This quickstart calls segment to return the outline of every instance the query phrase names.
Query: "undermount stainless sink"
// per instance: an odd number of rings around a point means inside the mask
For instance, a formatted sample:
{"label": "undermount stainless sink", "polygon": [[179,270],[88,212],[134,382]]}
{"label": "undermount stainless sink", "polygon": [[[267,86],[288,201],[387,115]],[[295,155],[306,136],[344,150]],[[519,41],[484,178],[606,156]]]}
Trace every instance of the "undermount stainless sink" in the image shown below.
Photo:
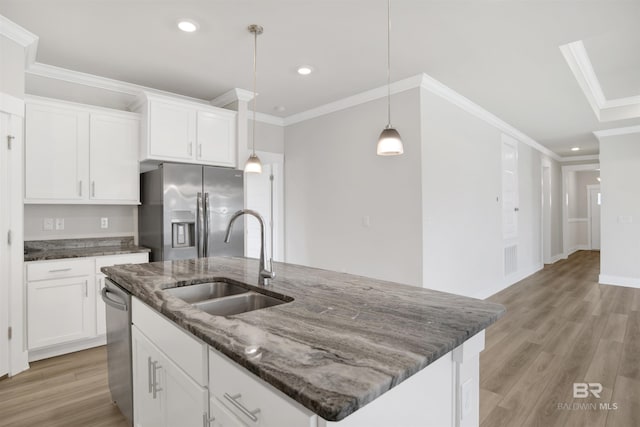
{"label": "undermount stainless sink", "polygon": [[172,295],[181,299],[188,303],[192,304],[208,300],[249,292],[250,290],[223,280],[217,280],[210,282],[178,287],[164,290]]}
{"label": "undermount stainless sink", "polygon": [[197,308],[213,315],[228,316],[266,308],[282,304],[287,302],[276,298],[253,292],[246,293],[208,301],[192,304]]}
{"label": "undermount stainless sink", "polygon": [[164,291],[175,297],[179,298],[197,308],[210,314],[220,316],[229,316],[279,305],[293,300],[285,296],[281,299],[256,292],[225,279],[218,279],[211,282],[190,285],[167,289]]}

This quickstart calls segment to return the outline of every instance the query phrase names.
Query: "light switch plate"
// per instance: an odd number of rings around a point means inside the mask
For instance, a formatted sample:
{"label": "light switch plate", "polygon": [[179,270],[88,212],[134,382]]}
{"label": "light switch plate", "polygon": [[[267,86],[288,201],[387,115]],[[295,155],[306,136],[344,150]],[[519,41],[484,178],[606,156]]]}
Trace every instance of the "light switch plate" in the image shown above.
{"label": "light switch plate", "polygon": [[56,218],[55,221],[55,229],[58,230],[64,230],[64,218]]}

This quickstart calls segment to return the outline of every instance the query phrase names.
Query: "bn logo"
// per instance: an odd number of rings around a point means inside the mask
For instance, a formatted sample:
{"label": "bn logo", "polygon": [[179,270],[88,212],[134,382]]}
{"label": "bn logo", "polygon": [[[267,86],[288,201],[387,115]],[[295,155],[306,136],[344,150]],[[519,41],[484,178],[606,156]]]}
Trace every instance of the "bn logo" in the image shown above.
{"label": "bn logo", "polygon": [[573,383],[573,398],[588,398],[590,394],[596,398],[600,398],[600,394],[603,390],[603,386],[599,383]]}

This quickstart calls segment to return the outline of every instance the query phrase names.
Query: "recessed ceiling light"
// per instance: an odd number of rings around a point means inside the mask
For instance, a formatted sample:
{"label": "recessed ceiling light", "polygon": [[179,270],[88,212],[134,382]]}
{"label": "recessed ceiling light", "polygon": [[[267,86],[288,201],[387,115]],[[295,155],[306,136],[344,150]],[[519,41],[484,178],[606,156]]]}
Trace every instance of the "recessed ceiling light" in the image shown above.
{"label": "recessed ceiling light", "polygon": [[571,151],[578,151],[581,149],[578,147],[573,147],[572,146]]}
{"label": "recessed ceiling light", "polygon": [[297,70],[298,74],[303,75],[308,75],[312,73],[314,68],[308,65],[301,65]]}
{"label": "recessed ceiling light", "polygon": [[278,112],[283,112],[287,109],[283,106],[277,106],[273,108],[275,109],[274,110]]}
{"label": "recessed ceiling light", "polygon": [[179,23],[177,24],[179,29],[185,32],[189,32],[189,33],[197,31],[199,27],[198,23],[192,20],[187,19],[183,19],[177,22]]}

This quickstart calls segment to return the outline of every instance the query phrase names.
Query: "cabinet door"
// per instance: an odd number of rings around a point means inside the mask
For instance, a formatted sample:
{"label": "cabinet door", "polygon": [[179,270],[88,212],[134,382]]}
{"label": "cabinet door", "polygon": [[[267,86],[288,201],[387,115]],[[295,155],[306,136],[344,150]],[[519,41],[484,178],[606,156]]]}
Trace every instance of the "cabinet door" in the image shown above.
{"label": "cabinet door", "polygon": [[46,104],[30,103],[26,105],[25,129],[25,199],[30,200],[79,200],[86,199],[88,187],[88,157],[89,113],[78,110]]}
{"label": "cabinet door", "polygon": [[105,286],[105,280],[106,276],[102,274],[97,274],[95,279],[96,283],[96,325],[96,335],[106,335],[106,306],[102,298],[101,293],[102,290]]}
{"label": "cabinet door", "polygon": [[163,400],[165,403],[164,413],[167,427],[199,427],[203,426],[204,419],[208,416],[208,393],[206,389],[195,382],[167,358],[163,357],[160,361],[162,368],[162,386]]}
{"label": "cabinet door", "polygon": [[81,277],[68,278],[28,283],[27,299],[28,323],[28,346],[30,350],[56,344],[64,343],[92,336],[95,325],[94,307],[95,295],[94,280],[92,276],[83,276]]}
{"label": "cabinet door", "polygon": [[158,389],[161,388],[159,378],[158,370],[161,369],[158,365],[159,353],[155,348],[134,325],[132,331],[133,382],[134,412],[134,427],[160,427],[165,425],[163,418],[162,405],[162,397]]}
{"label": "cabinet door", "polygon": [[139,165],[138,161],[139,131],[140,123],[137,119],[114,115],[102,114],[91,114],[90,121],[90,196],[91,200],[130,202],[139,202]]}
{"label": "cabinet door", "polygon": [[152,158],[184,161],[193,159],[194,150],[195,126],[196,117],[194,109],[178,104],[167,103],[155,100],[150,102],[149,109],[149,150]]}
{"label": "cabinet door", "polygon": [[225,166],[235,166],[235,154],[236,150],[235,133],[235,114],[231,113],[229,114],[217,113],[206,111],[198,111],[197,116],[197,146],[196,159],[203,163]]}

